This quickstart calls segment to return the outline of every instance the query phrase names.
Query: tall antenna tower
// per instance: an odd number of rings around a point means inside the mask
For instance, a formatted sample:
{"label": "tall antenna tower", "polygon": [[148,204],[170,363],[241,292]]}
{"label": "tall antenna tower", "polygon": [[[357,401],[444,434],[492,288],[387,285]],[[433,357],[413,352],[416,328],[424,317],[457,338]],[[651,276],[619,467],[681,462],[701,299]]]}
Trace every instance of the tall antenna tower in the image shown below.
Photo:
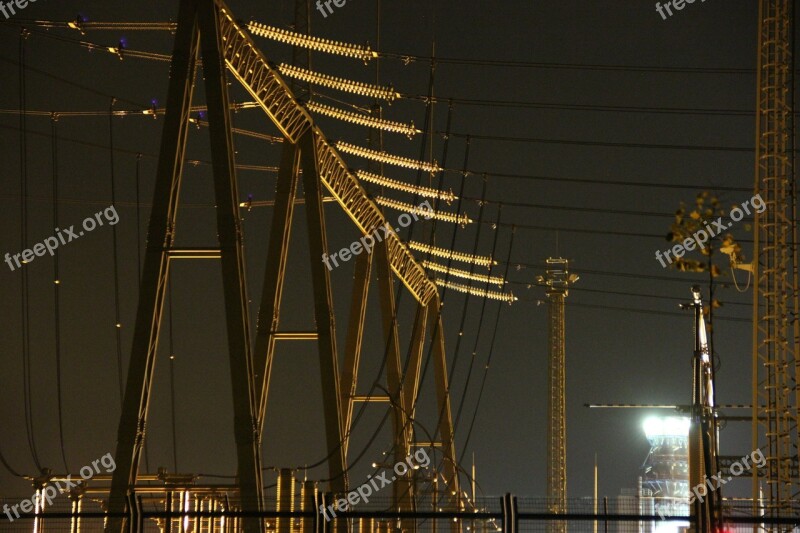
{"label": "tall antenna tower", "polygon": [[792,516],[792,500],[800,489],[796,467],[792,468],[797,453],[798,437],[798,389],[800,345],[800,324],[798,320],[798,278],[796,192],[793,168],[794,144],[793,99],[794,84],[793,45],[793,8],[791,0],[759,0],[756,164],[755,193],[760,194],[766,208],[755,214],[753,317],[753,408],[752,429],[753,449],[761,448],[767,459],[765,467],[754,471],[752,488],[754,508],[759,502],[759,479],[764,481],[763,503],[766,517]]}
{"label": "tall antenna tower", "polygon": [[[568,273],[568,260],[560,258],[548,258],[545,276],[537,278],[539,282],[547,286],[548,312],[548,401],[547,454],[547,496],[548,510],[554,514],[564,514],[567,510],[566,497],[567,489],[566,466],[566,423],[565,400],[565,299],[568,294],[568,287],[579,279],[576,275]],[[547,529],[551,533],[566,533],[566,521],[550,521]]]}

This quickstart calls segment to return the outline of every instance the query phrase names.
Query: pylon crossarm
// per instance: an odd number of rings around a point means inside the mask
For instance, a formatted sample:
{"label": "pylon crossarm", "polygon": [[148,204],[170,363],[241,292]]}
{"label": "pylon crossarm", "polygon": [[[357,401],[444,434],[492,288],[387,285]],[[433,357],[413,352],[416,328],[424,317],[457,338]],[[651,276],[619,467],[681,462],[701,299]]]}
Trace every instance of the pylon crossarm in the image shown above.
{"label": "pylon crossarm", "polygon": [[[229,70],[259,104],[275,125],[290,142],[297,143],[304,132],[312,127],[316,147],[320,179],[364,235],[380,236],[387,241],[389,260],[392,269],[401,281],[419,302],[426,305],[432,296],[438,293],[436,286],[429,280],[424,270],[388,223],[376,203],[370,199],[355,175],[348,167],[320,129],[313,125],[313,119],[305,107],[299,103],[279,73],[257,47],[245,30],[236,23],[226,4],[221,0],[214,0],[220,12],[220,30],[224,47],[223,55]],[[384,227],[391,231],[384,232]]]}

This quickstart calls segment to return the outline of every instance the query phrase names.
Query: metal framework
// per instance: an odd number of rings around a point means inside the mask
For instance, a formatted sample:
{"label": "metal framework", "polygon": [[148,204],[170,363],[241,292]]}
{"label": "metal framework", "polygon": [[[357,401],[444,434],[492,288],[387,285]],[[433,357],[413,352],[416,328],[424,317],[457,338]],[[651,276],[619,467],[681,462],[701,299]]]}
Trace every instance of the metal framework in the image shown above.
{"label": "metal framework", "polygon": [[[547,435],[547,492],[548,510],[555,514],[567,513],[566,441],[565,377],[565,299],[568,294],[568,287],[578,278],[569,274],[567,260],[560,258],[548,258],[545,276],[539,280],[547,286],[548,310],[548,400],[547,410],[548,414]],[[548,522],[548,531],[552,533],[566,533],[566,522],[560,521]]]}
{"label": "metal framework", "polygon": [[[694,329],[695,343],[692,364],[693,373],[692,386],[691,424],[689,430],[688,448],[689,456],[689,486],[698,487],[718,472],[717,458],[719,453],[718,442],[718,431],[715,398],[714,374],[703,312],[703,305],[699,287],[695,286],[691,290],[693,298],[691,303],[682,305],[683,309],[692,309],[694,313]],[[691,515],[695,519],[694,533],[715,533],[721,530],[721,516],[722,488],[709,492],[704,499],[696,498],[691,505]]]}
{"label": "metal framework", "polygon": [[800,326],[798,322],[798,299],[796,189],[794,173],[794,140],[793,97],[794,85],[793,44],[793,2],[789,0],[759,0],[756,164],[755,193],[760,194],[767,209],[755,214],[753,318],[753,406],[752,429],[753,449],[761,448],[767,460],[766,465],[753,476],[753,501],[758,503],[760,495],[759,480],[763,479],[763,504],[766,517],[786,516],[791,513],[792,501],[800,489],[800,481],[791,466],[798,453],[798,381],[800,346]]}
{"label": "metal framework", "polygon": [[[252,513],[242,520],[247,533],[263,532],[264,523],[255,516],[263,509],[261,447],[271,373],[277,345],[284,341],[315,341],[318,345],[331,492],[347,491],[347,455],[354,403],[364,399],[355,394],[372,264],[376,262],[384,336],[387,348],[387,391],[394,418],[395,460],[405,459],[414,444],[413,413],[419,387],[420,365],[428,331],[434,366],[438,408],[443,414],[438,430],[445,460],[442,474],[446,484],[445,494],[460,495],[455,452],[444,340],[438,290],[339,155],[280,76],[236,21],[223,0],[181,0],[172,64],[166,114],[125,397],[119,428],[115,470],[110,491],[109,511],[123,516],[137,486],[139,462],[143,445],[163,307],[172,259],[215,259],[221,261],[231,368],[241,510]],[[248,299],[230,119],[226,69],[245,87],[284,137],[256,334],[251,344],[247,306]],[[202,52],[216,199],[219,247],[186,251],[174,248],[181,177],[199,56]],[[343,372],[340,378],[330,273],[320,258],[328,252],[322,190],[326,189],[364,236],[382,234],[382,240],[372,253],[360,254],[355,262],[355,277]],[[309,238],[316,329],[301,332],[280,330],[280,313],[294,212],[301,178]],[[411,353],[403,375],[394,301],[395,277],[418,302]],[[411,475],[393,484],[399,511],[412,511],[415,492]],[[109,518],[105,531],[119,533],[127,526],[121,518]],[[452,506],[447,501],[443,507],[459,508],[456,495]]]}

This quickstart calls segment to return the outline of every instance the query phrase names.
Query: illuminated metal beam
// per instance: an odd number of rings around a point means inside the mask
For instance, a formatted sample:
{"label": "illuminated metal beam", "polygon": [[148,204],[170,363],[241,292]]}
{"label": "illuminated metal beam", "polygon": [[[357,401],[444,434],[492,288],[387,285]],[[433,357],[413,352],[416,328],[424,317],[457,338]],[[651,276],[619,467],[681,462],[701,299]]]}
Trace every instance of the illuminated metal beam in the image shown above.
{"label": "illuminated metal beam", "polygon": [[[379,208],[370,197],[319,128],[312,126],[313,120],[307,110],[297,103],[290,89],[243,29],[239,27],[234,18],[222,0],[215,0],[221,12],[221,33],[225,46],[223,52],[229,70],[251,95],[278,128],[292,143],[296,143],[304,131],[313,127],[317,153],[319,177],[364,235],[373,234],[388,224]],[[417,300],[425,305],[437,291],[436,286],[427,278],[427,274],[393,230],[385,237],[389,245],[389,256],[392,269]]]}
{"label": "illuminated metal beam", "polygon": [[381,235],[388,244],[388,255],[393,271],[419,302],[425,306],[437,291],[435,286],[428,278],[426,273],[388,223],[377,205],[369,196],[334,148],[326,140],[319,129],[315,127],[317,151],[319,159],[319,173],[327,188],[348,214],[364,235]]}

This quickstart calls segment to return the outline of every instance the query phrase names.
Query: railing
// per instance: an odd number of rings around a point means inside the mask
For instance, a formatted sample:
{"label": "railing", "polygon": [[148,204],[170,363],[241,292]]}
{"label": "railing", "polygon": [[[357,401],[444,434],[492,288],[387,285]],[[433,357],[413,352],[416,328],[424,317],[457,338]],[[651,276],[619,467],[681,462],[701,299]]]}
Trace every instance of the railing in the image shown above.
{"label": "railing", "polygon": [[[314,509],[277,511],[274,503],[261,513],[245,513],[237,509],[234,494],[225,492],[195,492],[181,490],[155,495],[139,495],[128,502],[128,512],[122,514],[131,533],[239,533],[244,516],[259,516],[264,518],[264,532],[287,533],[323,533],[336,531],[341,520],[346,522],[348,531],[355,533],[386,533],[398,531],[400,525],[414,523],[414,531],[421,533],[451,531],[454,522],[460,531],[473,533],[537,531],[545,532],[553,523],[565,524],[568,532],[614,533],[619,532],[655,532],[668,526],[672,532],[691,524],[689,516],[670,516],[656,511],[660,498],[628,496],[598,499],[597,506],[591,498],[569,499],[565,514],[554,515],[548,512],[545,498],[518,498],[509,494],[501,498],[477,498],[469,510],[439,510],[429,495],[417,500],[415,511],[399,512],[393,509],[391,497],[377,497],[354,505],[344,504],[344,509],[331,511],[327,506],[342,499],[330,494],[316,494]],[[61,495],[45,508],[22,512],[19,506],[26,498],[0,498],[0,531],[42,533],[100,533],[109,514],[104,512],[107,503],[85,494],[80,500]],[[789,515],[770,518],[759,515],[768,511],[763,509],[753,514],[752,503],[746,500],[729,500],[724,503],[725,531],[743,532],[759,527],[780,525],[783,531],[796,530],[800,525],[800,502],[795,502]]]}

